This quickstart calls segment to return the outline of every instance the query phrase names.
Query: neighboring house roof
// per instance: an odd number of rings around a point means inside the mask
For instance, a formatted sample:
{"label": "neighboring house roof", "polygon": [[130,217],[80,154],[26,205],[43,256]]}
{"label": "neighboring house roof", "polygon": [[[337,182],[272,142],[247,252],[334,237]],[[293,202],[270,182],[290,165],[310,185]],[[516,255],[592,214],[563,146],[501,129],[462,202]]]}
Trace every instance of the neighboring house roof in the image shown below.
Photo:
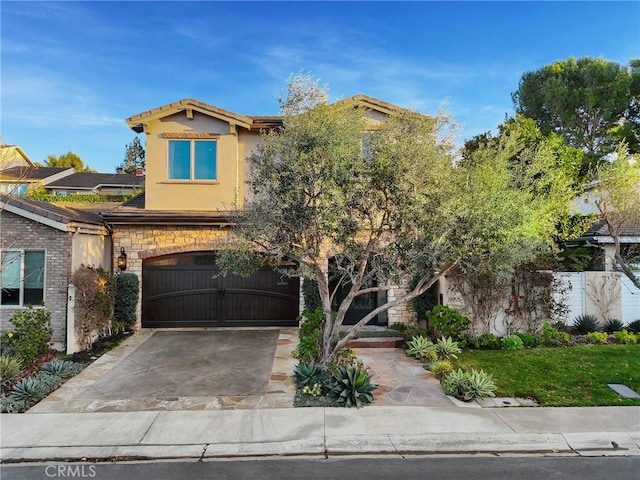
{"label": "neighboring house roof", "polygon": [[[607,224],[604,220],[596,220],[591,226],[579,239],[583,241],[594,241],[600,243],[612,243],[612,241]],[[620,232],[620,243],[640,243],[640,225],[623,225]]]}
{"label": "neighboring house roof", "polygon": [[33,164],[24,151],[18,145],[0,145],[0,168],[2,169],[14,166],[20,166],[22,167],[33,166]]}
{"label": "neighboring house roof", "polygon": [[349,104],[351,103],[387,114],[397,111],[401,108],[396,105],[362,94],[359,94],[352,97],[341,100],[335,103],[342,103]]}
{"label": "neighboring house roof", "polygon": [[145,194],[142,193],[124,203],[119,207],[107,212],[103,211],[101,214],[105,221],[111,224],[132,224],[136,225],[151,224],[176,225],[215,225],[221,227],[226,227],[231,225],[230,220],[231,212],[225,211],[195,211],[145,210]]}
{"label": "neighboring house roof", "polygon": [[46,186],[50,188],[65,189],[95,189],[101,187],[142,188],[144,185],[144,176],[138,176],[130,174],[115,174],[87,172],[76,172],[76,173],[50,183]]}
{"label": "neighboring house roof", "polygon": [[76,208],[64,207],[49,203],[37,201],[11,195],[0,194],[0,209],[35,221],[65,232],[75,232],[79,230],[83,233],[106,234],[107,230],[103,218],[97,213],[81,210]]}
{"label": "neighboring house roof", "polygon": [[251,128],[253,121],[250,117],[245,116],[204,103],[193,99],[187,98],[135,115],[126,119],[128,126],[138,133],[144,132],[144,124],[152,120],[163,118],[181,112],[186,112],[187,117],[191,118],[194,111],[234,124],[241,126],[247,129]]}
{"label": "neighboring house roof", "polygon": [[21,179],[25,181],[33,181],[44,180],[54,176],[57,179],[65,176],[72,175],[74,172],[73,168],[67,167],[34,167],[34,166],[27,168],[19,166],[20,167],[13,167],[0,171],[0,178],[5,179]]}

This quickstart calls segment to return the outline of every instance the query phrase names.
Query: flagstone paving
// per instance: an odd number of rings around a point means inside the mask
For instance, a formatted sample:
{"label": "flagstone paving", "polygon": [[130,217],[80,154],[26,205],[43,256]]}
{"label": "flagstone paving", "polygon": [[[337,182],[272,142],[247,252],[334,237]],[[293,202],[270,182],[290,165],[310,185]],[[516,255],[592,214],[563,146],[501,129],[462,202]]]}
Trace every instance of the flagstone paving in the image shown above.
{"label": "flagstone paving", "polygon": [[[297,361],[292,355],[298,343],[298,330],[294,328],[280,328],[278,334],[278,339],[270,377],[265,394],[240,396],[187,396],[128,398],[89,398],[96,383],[118,364],[124,360],[156,333],[155,329],[143,329],[137,331],[120,345],[98,359],[77,376],[70,380],[26,413],[66,413],[128,411],[191,410],[253,409],[293,407],[295,387],[292,375]],[[423,369],[420,363],[404,354],[404,350],[396,348],[358,348],[354,351],[362,361],[372,369],[374,383],[380,385],[374,393],[376,405],[439,406],[454,406],[453,402],[443,393],[439,383],[431,373]]]}

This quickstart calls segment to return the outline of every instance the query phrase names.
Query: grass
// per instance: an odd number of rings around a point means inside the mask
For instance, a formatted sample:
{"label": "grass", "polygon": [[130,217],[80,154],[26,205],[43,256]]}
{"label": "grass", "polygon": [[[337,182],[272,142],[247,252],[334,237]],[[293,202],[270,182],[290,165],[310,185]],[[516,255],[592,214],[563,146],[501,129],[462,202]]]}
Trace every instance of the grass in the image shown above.
{"label": "grass", "polygon": [[543,406],[640,406],[640,399],[625,399],[607,387],[607,383],[618,383],[623,384],[640,393],[640,345],[586,345],[582,346],[555,348],[538,348],[513,351],[465,351],[458,355],[458,365],[464,368],[482,369],[491,374],[497,387],[497,396],[534,398]]}

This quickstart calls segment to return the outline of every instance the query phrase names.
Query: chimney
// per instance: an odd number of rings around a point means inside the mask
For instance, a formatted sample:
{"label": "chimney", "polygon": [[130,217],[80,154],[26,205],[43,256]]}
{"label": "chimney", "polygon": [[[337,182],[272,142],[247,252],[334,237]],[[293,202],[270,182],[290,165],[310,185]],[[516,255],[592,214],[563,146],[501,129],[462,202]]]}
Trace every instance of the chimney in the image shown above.
{"label": "chimney", "polygon": [[136,167],[135,176],[139,177],[144,176],[144,170],[141,168],[137,168]]}

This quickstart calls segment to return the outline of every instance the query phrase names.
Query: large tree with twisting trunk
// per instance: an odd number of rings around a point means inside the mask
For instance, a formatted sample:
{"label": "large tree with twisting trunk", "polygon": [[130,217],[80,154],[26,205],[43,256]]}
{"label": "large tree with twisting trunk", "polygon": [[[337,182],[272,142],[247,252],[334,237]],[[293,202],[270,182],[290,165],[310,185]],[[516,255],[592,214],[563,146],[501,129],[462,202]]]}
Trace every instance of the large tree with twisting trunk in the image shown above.
{"label": "large tree with twisting trunk", "polygon": [[[444,276],[454,271],[463,272],[485,271],[508,276],[514,266],[531,259],[548,245],[564,200],[569,198],[560,174],[554,170],[550,152],[532,152],[530,165],[514,171],[509,165],[519,139],[507,138],[500,144],[475,150],[472,160],[457,164],[447,116],[430,117],[401,108],[390,114],[384,123],[372,125],[363,108],[348,102],[326,103],[326,90],[309,76],[295,77],[290,84],[287,98],[282,102],[283,128],[266,132],[261,144],[249,159],[248,195],[236,216],[237,227],[219,262],[225,271],[248,272],[267,261],[276,266],[284,259],[297,265],[295,269],[283,269],[283,275],[297,275],[316,280],[325,317],[321,362],[327,366],[362,326],[378,314],[422,294]],[[409,284],[405,294],[393,297],[363,317],[341,339],[339,332],[349,306],[359,296]],[[333,305],[335,290],[330,287],[328,259],[335,258],[335,273],[343,286],[348,286],[348,293],[339,305]],[[535,189],[544,184],[548,195],[539,195],[525,180],[536,177]]]}

